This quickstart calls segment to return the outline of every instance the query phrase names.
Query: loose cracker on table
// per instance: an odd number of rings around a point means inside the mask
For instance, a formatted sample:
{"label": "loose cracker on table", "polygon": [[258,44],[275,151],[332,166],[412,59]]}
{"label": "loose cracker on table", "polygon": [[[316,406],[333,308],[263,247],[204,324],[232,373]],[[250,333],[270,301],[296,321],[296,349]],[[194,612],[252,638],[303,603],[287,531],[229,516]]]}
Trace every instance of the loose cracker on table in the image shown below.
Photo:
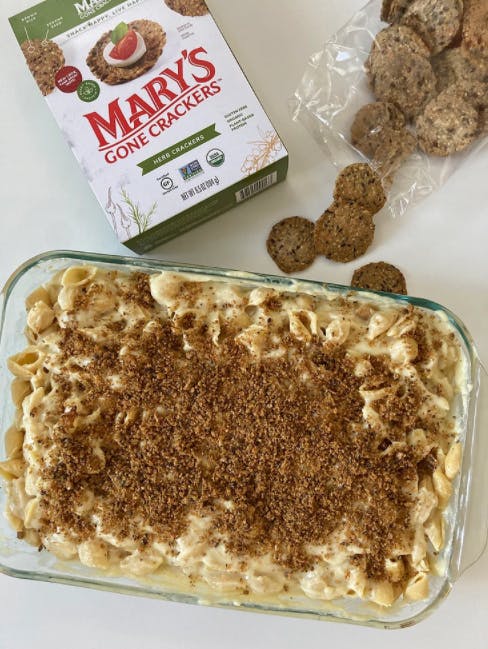
{"label": "loose cracker on table", "polygon": [[467,101],[454,93],[448,88],[426,106],[425,111],[416,120],[417,135],[420,148],[428,154],[438,156],[447,156],[465,149],[476,139],[480,128],[480,115],[477,109]]}
{"label": "loose cracker on table", "polygon": [[406,295],[407,293],[407,287],[405,278],[401,271],[396,267],[386,262],[375,262],[366,265],[356,270],[353,275],[351,286],[368,290],[378,291]]}
{"label": "loose cracker on table", "polygon": [[272,228],[267,241],[267,249],[269,254],[281,270],[286,273],[290,273],[302,271],[309,267],[315,259],[316,255],[314,241],[314,223],[311,221],[302,217],[295,216],[286,218],[275,224]]}
{"label": "loose cracker on table", "polygon": [[380,178],[368,163],[355,163],[344,168],[340,173],[337,178],[334,191],[334,201],[339,204],[345,202],[355,202],[365,207],[373,214],[377,213],[386,204],[386,195]]}
{"label": "loose cracker on table", "polygon": [[384,55],[375,67],[375,73],[373,81],[373,90],[378,100],[391,102],[398,106],[408,120],[412,119],[422,112],[426,105],[435,94],[436,88],[436,80],[434,72],[428,59],[412,52],[402,50],[395,53],[391,52]]}
{"label": "loose cracker on table", "polygon": [[201,16],[209,13],[209,9],[204,0],[164,0],[169,8],[183,16],[194,17]]}
{"label": "loose cracker on table", "polygon": [[372,212],[360,204],[353,202],[333,203],[329,209],[325,211],[315,225],[315,248],[317,253],[321,254],[334,261],[346,263],[362,256],[373,243],[375,228]]}
{"label": "loose cracker on table", "polygon": [[431,55],[430,50],[421,38],[413,30],[406,26],[400,25],[392,25],[382,30],[376,35],[372,45],[370,54],[365,64],[366,70],[370,78],[374,79],[377,67],[381,64],[385,55],[405,50],[411,53],[427,58]]}
{"label": "loose cracker on table", "polygon": [[414,0],[407,9],[401,19],[402,24],[408,26],[418,33],[434,54],[441,52],[453,41],[460,30],[463,16],[463,0]]}
{"label": "loose cracker on table", "polygon": [[87,57],[87,65],[96,77],[109,85],[115,85],[131,81],[141,76],[153,67],[159,59],[166,43],[166,34],[162,26],[153,21],[143,19],[133,21],[128,24],[129,29],[133,29],[141,35],[145,42],[147,50],[141,59],[129,67],[116,67],[107,63],[103,56],[104,49],[111,40],[111,31],[107,32],[100,38]]}
{"label": "loose cracker on table", "polygon": [[54,41],[35,39],[22,42],[21,48],[26,60],[28,66],[35,79],[38,86],[44,96],[49,95],[55,88],[55,79],[57,71],[65,64],[65,58],[62,50]]}

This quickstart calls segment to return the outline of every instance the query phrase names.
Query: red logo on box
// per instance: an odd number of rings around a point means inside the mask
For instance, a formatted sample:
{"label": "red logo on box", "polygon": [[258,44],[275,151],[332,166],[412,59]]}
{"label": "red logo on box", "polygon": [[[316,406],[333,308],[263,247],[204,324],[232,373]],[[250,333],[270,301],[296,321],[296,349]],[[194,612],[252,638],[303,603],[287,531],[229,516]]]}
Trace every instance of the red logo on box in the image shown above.
{"label": "red logo on box", "polygon": [[74,93],[82,82],[82,74],[78,68],[71,66],[65,66],[58,71],[55,77],[55,83],[57,88],[64,93]]}

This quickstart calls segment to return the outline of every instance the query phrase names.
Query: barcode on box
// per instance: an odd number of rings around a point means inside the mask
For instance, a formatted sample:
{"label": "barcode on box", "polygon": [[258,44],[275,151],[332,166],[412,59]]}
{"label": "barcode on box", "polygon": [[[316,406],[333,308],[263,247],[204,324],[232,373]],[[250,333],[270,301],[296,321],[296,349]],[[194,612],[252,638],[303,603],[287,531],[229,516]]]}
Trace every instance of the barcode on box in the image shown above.
{"label": "barcode on box", "polygon": [[266,189],[272,185],[277,183],[277,173],[276,171],[264,177],[242,189],[236,193],[236,201],[239,203],[244,201],[261,192]]}

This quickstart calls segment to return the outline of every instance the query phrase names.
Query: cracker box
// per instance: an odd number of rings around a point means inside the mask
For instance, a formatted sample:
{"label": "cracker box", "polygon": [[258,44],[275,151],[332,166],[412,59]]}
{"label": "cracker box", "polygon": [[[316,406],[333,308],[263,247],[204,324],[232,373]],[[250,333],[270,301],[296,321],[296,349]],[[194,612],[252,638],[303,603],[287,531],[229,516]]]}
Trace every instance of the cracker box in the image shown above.
{"label": "cracker box", "polygon": [[120,241],[136,252],[142,253],[229,209],[284,179],[288,169],[288,156],[286,150],[209,12],[203,0],[47,0],[11,18],[10,22],[30,70],[78,160]]}

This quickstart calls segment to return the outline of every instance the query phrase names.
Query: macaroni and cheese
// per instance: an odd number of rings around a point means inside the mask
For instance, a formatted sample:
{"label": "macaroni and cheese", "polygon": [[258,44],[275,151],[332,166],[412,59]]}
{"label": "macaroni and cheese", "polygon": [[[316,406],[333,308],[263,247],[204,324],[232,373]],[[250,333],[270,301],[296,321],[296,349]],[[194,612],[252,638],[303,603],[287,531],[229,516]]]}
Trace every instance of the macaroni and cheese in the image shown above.
{"label": "macaroni and cheese", "polygon": [[158,274],[124,273],[88,266],[71,266],[27,298],[27,348],[9,359],[16,418],[6,437],[7,460],[0,464],[0,472],[8,483],[7,516],[20,537],[64,560],[77,560],[87,566],[138,577],[178,573],[217,592],[243,596],[279,597],[296,594],[320,601],[352,596],[388,607],[400,598],[415,600],[426,598],[438,551],[445,545],[445,512],[461,462],[462,449],[457,411],[465,363],[459,340],[445,317],[385,297],[287,292],[270,286],[166,272]]}

